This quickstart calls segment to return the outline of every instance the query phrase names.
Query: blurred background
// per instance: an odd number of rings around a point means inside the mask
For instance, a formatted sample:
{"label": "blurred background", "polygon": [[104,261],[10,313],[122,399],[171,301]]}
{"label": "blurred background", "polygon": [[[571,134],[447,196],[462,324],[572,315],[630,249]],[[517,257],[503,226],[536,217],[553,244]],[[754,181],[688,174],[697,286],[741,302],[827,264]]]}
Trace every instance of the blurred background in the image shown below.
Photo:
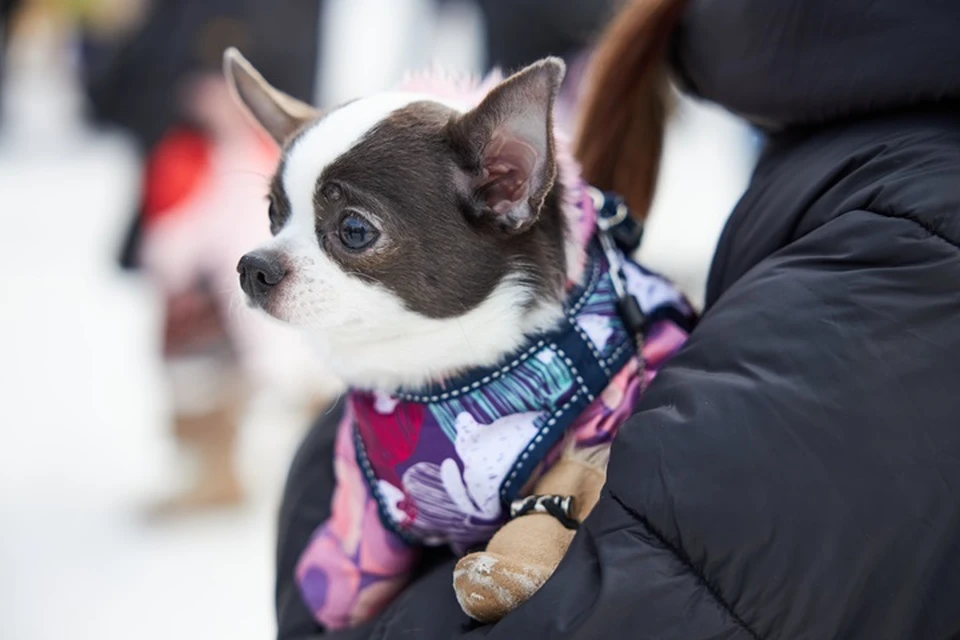
{"label": "blurred background", "polygon": [[[234,110],[219,75],[220,54],[227,45],[238,45],[274,84],[298,97],[326,105],[390,87],[409,71],[434,65],[481,74],[495,64],[511,69],[551,53],[565,57],[571,69],[561,108],[565,119],[572,118],[592,39],[602,29],[614,2],[557,0],[0,0],[0,272],[5,276],[0,319],[0,638],[14,640],[80,639],[265,638],[275,635],[272,609],[274,520],[288,463],[300,437],[339,389],[295,335],[247,311],[240,300],[234,268],[237,258],[267,233],[265,190],[277,153]],[[716,239],[751,170],[758,142],[744,125],[716,109],[682,100],[669,132],[660,188],[640,258],[676,280],[699,303]]]}

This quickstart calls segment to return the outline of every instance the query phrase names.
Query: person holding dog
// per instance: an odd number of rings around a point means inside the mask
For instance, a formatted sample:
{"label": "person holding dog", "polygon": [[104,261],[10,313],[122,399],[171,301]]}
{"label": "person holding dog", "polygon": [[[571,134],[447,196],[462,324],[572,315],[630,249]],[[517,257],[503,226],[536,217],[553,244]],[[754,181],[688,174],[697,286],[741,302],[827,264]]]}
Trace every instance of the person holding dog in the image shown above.
{"label": "person holding dog", "polygon": [[[624,192],[633,206],[645,206],[650,194],[648,163],[663,120],[662,104],[638,99],[662,82],[655,60],[665,55],[671,74],[685,91],[728,108],[764,130],[767,143],[751,183],[727,224],[714,257],[703,318],[680,353],[662,369],[614,442],[604,490],[552,578],[526,603],[491,628],[470,623],[455,599],[450,577],[456,558],[441,550],[423,557],[417,578],[378,619],[328,638],[646,638],[696,640],[720,638],[946,639],[960,635],[960,428],[960,329],[960,43],[955,34],[960,5],[934,0],[689,0],[632,0],[601,42],[580,134],[580,159],[593,167],[592,181]],[[312,430],[292,467],[281,523],[278,568],[280,638],[301,640],[323,635],[295,599],[284,599],[304,538],[329,512],[334,414]]]}

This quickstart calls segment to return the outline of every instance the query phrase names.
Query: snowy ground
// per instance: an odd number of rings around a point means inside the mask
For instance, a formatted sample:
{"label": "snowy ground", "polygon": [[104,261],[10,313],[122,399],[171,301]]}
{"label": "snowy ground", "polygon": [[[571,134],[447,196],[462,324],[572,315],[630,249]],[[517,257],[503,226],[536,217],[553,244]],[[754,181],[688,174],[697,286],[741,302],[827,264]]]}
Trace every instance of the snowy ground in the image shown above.
{"label": "snowy ground", "polygon": [[[247,508],[162,526],[148,525],[140,516],[140,507],[178,475],[164,428],[164,403],[156,360],[157,303],[139,282],[118,274],[112,261],[130,205],[135,172],[129,147],[122,139],[85,132],[78,123],[75,100],[61,77],[35,76],[12,78],[10,118],[0,142],[0,274],[4,279],[0,318],[0,638],[12,640],[95,639],[262,639],[272,636],[272,569],[273,519],[283,475],[303,421],[268,412],[249,419],[242,448],[244,477],[254,493]],[[743,129],[716,111],[685,105],[669,138],[662,193],[643,250],[648,263],[673,275],[698,299],[714,242],[727,212],[743,186],[750,161]],[[456,47],[456,39],[448,38],[437,46]]]}

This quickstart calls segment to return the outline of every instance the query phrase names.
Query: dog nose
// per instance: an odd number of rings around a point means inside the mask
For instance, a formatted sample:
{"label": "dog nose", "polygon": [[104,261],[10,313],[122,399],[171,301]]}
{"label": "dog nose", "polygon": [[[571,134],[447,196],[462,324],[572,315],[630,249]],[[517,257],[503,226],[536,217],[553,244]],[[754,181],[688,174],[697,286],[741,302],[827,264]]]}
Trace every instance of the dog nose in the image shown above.
{"label": "dog nose", "polygon": [[265,304],[271,290],[282,281],[286,274],[286,270],[279,260],[274,256],[255,252],[246,254],[240,259],[237,269],[239,275],[241,287],[251,301],[261,307]]}

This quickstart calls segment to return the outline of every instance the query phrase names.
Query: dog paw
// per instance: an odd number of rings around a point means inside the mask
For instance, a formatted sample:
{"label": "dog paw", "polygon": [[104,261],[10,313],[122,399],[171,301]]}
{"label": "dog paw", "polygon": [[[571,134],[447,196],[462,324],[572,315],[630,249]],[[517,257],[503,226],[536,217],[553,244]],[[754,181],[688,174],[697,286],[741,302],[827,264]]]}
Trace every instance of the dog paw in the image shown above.
{"label": "dog paw", "polygon": [[497,621],[524,602],[538,590],[551,573],[547,568],[528,564],[494,553],[480,552],[466,556],[459,561],[454,570],[454,587],[457,598],[464,612],[473,619],[486,623]]}

